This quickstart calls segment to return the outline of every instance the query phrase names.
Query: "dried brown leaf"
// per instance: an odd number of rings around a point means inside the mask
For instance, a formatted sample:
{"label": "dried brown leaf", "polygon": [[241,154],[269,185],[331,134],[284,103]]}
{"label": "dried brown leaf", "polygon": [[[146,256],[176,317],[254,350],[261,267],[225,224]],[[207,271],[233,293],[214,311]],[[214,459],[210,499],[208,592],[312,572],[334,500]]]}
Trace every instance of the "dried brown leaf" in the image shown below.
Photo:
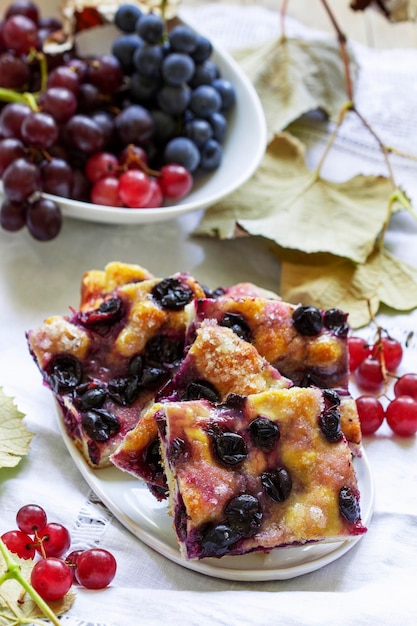
{"label": "dried brown leaf", "polygon": [[280,246],[309,253],[326,252],[361,263],[365,261],[374,248],[387,215],[388,201],[392,188],[390,181],[382,177],[365,176],[359,175],[343,183],[335,183],[322,179],[306,167],[304,145],[288,133],[283,132],[270,143],[263,160],[255,175],[243,186],[224,200],[210,208],[206,213],[195,233],[214,235],[224,239],[236,237],[236,225],[251,235],[262,236],[275,242]]}
{"label": "dried brown leaf", "polygon": [[317,255],[299,255],[298,261],[282,261],[280,295],[288,301],[314,305],[324,309],[338,307],[349,312],[349,321],[354,329],[368,324],[371,320],[368,300],[373,315],[377,313],[381,304],[400,311],[406,311],[417,307],[417,269],[397,259],[386,250],[382,249],[373,253],[367,262],[357,265],[346,259],[327,257],[324,263],[322,257],[316,262]]}
{"label": "dried brown leaf", "polygon": [[[323,110],[330,118],[335,119],[348,98],[345,83],[345,73],[339,46],[336,40],[307,40],[282,38],[269,41],[255,48],[232,51],[235,57],[256,88],[264,109],[268,130],[269,140],[305,113],[319,109]],[[351,53],[350,61],[352,76],[356,74],[356,65]]]}

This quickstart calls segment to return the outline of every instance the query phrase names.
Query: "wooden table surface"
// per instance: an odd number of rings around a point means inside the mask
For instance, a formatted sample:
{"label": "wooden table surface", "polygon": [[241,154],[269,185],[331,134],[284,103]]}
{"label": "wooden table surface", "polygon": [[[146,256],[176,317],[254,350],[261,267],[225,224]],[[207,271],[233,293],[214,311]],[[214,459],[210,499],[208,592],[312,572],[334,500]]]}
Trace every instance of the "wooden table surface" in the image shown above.
{"label": "wooden table surface", "polygon": [[[328,4],[336,17],[338,23],[346,37],[350,38],[374,48],[394,48],[417,47],[417,22],[389,23],[383,15],[376,9],[368,9],[364,12],[355,12],[349,6],[350,0],[328,0]],[[288,14],[312,27],[334,32],[333,27],[323,6],[321,0],[288,0]],[[255,4],[279,11],[284,0],[264,0],[254,3],[243,0],[226,0],[230,4],[239,4],[246,5]],[[183,5],[196,6],[203,5],[206,0],[183,0]],[[224,0],[209,0],[213,2],[221,2]]]}

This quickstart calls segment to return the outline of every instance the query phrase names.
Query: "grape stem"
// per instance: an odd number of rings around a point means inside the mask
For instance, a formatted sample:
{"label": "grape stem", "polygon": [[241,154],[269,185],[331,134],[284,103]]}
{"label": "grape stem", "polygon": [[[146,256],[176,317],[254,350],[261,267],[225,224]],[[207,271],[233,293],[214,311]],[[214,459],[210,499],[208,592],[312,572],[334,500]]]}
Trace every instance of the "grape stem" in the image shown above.
{"label": "grape stem", "polygon": [[[15,579],[31,597],[42,612],[55,626],[60,626],[60,623],[56,615],[49,606],[24,577],[21,572],[20,566],[12,557],[9,551],[1,538],[0,539],[0,552],[4,560],[6,567],[6,571],[0,575],[0,585],[4,583],[6,580]],[[33,618],[22,621],[19,616],[20,623],[34,624]]]}

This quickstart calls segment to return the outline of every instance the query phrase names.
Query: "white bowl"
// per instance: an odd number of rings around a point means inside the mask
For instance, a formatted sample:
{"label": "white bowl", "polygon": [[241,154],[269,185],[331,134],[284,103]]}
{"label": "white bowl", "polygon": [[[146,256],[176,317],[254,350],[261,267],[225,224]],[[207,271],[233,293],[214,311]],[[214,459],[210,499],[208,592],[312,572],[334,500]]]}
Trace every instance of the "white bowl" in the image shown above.
{"label": "white bowl", "polygon": [[[219,168],[196,181],[191,192],[184,198],[167,206],[142,209],[111,207],[73,200],[47,194],[44,196],[54,200],[60,205],[64,216],[94,222],[120,224],[135,224],[156,222],[171,219],[187,213],[207,208],[225,197],[249,179],[258,166],[265,152],[267,139],[265,119],[261,103],[252,84],[228,52],[220,49],[213,43],[212,59],[218,66],[223,77],[231,81],[235,87],[237,96],[235,106],[228,116],[228,131],[223,147],[223,159]],[[119,32],[114,26],[108,25],[81,33],[77,43],[80,55],[95,53],[109,53],[114,38]],[[42,9],[43,16],[48,14]]]}

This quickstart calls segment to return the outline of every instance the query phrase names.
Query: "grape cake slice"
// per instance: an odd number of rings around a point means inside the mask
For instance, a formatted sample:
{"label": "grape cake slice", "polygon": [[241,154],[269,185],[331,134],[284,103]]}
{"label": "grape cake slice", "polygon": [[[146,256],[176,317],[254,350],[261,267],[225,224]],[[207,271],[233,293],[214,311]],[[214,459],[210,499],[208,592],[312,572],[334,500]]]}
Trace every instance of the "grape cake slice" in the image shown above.
{"label": "grape cake slice", "polygon": [[184,306],[197,297],[203,297],[205,292],[200,284],[187,273],[179,273],[167,278],[146,278],[147,273],[138,268],[114,266],[102,274],[96,272],[83,277],[81,308],[68,316],[51,316],[40,327],[27,333],[28,347],[43,376],[45,384],[53,391],[67,432],[90,466],[97,468],[111,465],[109,458],[124,437],[137,423],[142,407],[153,398],[155,392],[170,376],[183,357],[186,316]]}
{"label": "grape cake slice", "polygon": [[[204,398],[214,402],[224,402],[230,394],[247,395],[275,388],[288,387],[293,383],[284,377],[263,358],[259,354],[254,346],[240,338],[231,329],[217,325],[213,320],[205,320],[197,330],[195,340],[188,350],[178,370],[173,377],[158,393],[158,398],[164,401],[173,400],[192,400]],[[111,456],[112,463],[120,469],[145,480],[153,494],[160,500],[167,497],[167,487],[166,478],[161,466],[158,430],[152,408],[144,410],[136,426],[126,435],[118,448]]]}
{"label": "grape cake slice", "polygon": [[367,532],[361,520],[358,486],[350,450],[335,417],[337,408],[321,389],[293,387],[288,389],[275,389],[247,396],[231,396],[223,403],[214,404],[205,399],[156,403],[152,409],[161,437],[163,462],[169,488],[169,506],[182,555],[187,559],[236,555],[315,542],[347,540]]}
{"label": "grape cake slice", "polygon": [[358,453],[361,440],[361,430],[355,403],[348,390],[349,375],[347,337],[348,331],[347,314],[338,309],[322,311],[317,308],[291,304],[276,298],[254,297],[232,297],[225,293],[216,298],[196,299],[187,307],[188,316],[186,345],[192,344],[197,330],[206,319],[215,320],[219,325],[231,328],[243,339],[253,344],[261,356],[296,385],[304,387],[315,386],[325,389],[334,389],[341,401],[340,405],[342,428],[353,452]]}

